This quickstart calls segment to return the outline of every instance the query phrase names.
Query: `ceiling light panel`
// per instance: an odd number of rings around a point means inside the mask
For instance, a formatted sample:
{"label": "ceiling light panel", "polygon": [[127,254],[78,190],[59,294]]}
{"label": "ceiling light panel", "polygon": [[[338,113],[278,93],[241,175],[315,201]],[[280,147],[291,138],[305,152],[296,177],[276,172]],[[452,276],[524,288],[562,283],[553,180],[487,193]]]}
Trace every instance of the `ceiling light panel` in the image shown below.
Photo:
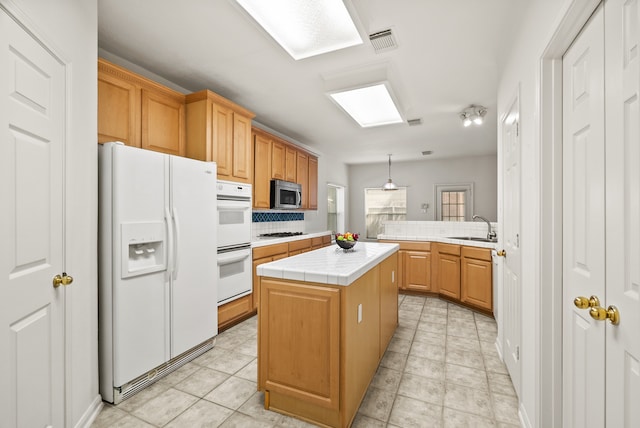
{"label": "ceiling light panel", "polygon": [[331,93],[330,96],[362,127],[369,127],[385,125],[404,122],[387,87],[383,82],[375,85],[354,89]]}
{"label": "ceiling light panel", "polygon": [[364,43],[349,13],[342,0],[325,0],[321,1],[313,0],[236,0],[295,60],[302,59]]}

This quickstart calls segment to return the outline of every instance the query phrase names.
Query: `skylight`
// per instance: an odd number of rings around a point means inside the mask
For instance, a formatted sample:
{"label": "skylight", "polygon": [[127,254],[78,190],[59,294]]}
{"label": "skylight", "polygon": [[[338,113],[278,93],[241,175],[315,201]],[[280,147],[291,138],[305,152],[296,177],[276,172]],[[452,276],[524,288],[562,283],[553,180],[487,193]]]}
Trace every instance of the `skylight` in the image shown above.
{"label": "skylight", "polygon": [[330,96],[362,127],[371,127],[399,123],[404,122],[385,83],[380,83],[371,86],[331,93]]}
{"label": "skylight", "polygon": [[298,60],[364,43],[349,13],[342,0],[235,0],[296,60]]}

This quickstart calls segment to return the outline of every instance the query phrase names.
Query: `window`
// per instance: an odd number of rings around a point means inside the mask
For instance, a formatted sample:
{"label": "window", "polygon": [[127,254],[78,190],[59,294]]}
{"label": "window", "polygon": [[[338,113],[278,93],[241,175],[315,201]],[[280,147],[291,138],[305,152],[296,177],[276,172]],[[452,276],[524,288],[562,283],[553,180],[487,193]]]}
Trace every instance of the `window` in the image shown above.
{"label": "window", "polygon": [[345,188],[346,187],[332,184],[327,184],[327,200],[328,204],[327,215],[327,229],[334,233],[338,232],[343,234],[345,231]]}
{"label": "window", "polygon": [[436,204],[436,219],[443,221],[471,221],[471,217],[473,210],[473,183],[466,184],[435,185]]}
{"label": "window", "polygon": [[379,188],[369,188],[365,189],[365,205],[366,227],[366,238],[375,239],[381,231],[382,221],[391,220],[399,221],[406,220],[407,208],[406,197],[407,187],[401,187],[394,191],[385,191]]}

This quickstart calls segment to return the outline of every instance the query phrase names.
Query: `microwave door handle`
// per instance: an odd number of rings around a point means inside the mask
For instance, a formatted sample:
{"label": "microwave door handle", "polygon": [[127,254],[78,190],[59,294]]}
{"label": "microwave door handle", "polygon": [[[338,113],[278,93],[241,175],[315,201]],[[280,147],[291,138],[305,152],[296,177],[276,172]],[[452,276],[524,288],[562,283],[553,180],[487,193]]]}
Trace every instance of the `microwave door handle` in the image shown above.
{"label": "microwave door handle", "polygon": [[296,206],[299,207],[301,206],[301,191],[296,191]]}

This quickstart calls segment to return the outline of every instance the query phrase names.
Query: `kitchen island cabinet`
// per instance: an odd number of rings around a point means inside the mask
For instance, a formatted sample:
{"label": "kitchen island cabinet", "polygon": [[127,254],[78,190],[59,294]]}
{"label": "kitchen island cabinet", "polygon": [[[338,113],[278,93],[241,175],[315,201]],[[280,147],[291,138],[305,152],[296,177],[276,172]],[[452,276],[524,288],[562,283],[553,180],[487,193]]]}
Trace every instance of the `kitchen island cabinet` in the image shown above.
{"label": "kitchen island cabinet", "polygon": [[344,252],[336,247],[323,248],[258,266],[261,294],[258,316],[258,388],[265,393],[265,408],[294,416],[323,426],[338,427],[350,426],[372,378],[397,325],[397,244],[361,243],[357,244],[353,252]]}

